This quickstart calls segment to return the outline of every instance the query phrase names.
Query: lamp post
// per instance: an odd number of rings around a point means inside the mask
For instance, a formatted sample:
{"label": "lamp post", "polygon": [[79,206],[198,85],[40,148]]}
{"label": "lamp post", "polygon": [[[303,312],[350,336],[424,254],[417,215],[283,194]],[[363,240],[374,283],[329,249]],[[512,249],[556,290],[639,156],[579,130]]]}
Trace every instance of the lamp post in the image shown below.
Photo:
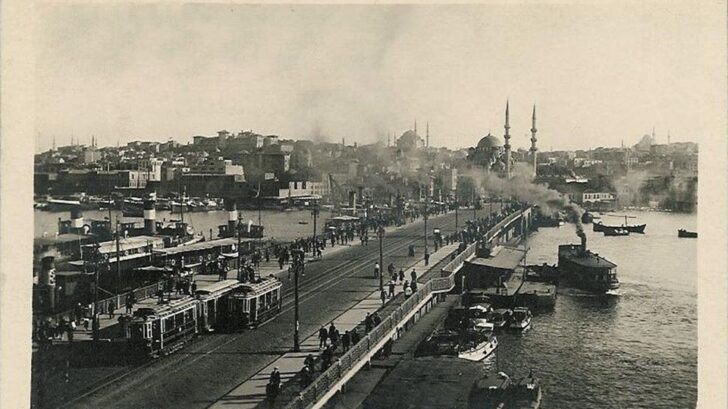
{"label": "lamp post", "polygon": [[384,269],[383,260],[383,239],[385,232],[384,226],[380,225],[378,229],[379,247],[379,262],[380,266],[379,279],[379,286],[380,292],[383,291],[383,273]]}
{"label": "lamp post", "polygon": [[99,259],[101,255],[99,250],[99,246],[98,242],[94,239],[94,248],[92,254],[94,265],[94,305],[93,312],[92,333],[92,337],[93,341],[98,341],[100,337],[99,330],[99,317],[98,304],[99,296],[98,298],[99,288]]}
{"label": "lamp post", "polygon": [[236,226],[237,244],[237,271],[238,269],[237,276],[239,281],[244,282],[246,281],[245,276],[242,272],[242,262],[241,264],[242,256],[241,242],[242,228],[242,223],[239,215]]}
{"label": "lamp post", "polygon": [[298,289],[299,273],[304,269],[303,256],[303,250],[297,248],[291,250],[293,257],[293,264],[292,268],[294,273],[294,323],[294,340],[293,352],[300,352],[299,335],[299,287]]}
{"label": "lamp post", "polygon": [[[317,218],[319,214],[319,207],[318,202],[315,202],[312,212],[314,220],[313,227],[313,238],[315,244],[315,241],[316,243],[317,223]],[[314,256],[316,253],[316,249],[314,244],[313,249]]]}
{"label": "lamp post", "polygon": [[424,216],[424,254],[426,255],[428,254],[427,241],[427,231],[428,209],[428,204],[429,196],[426,195],[425,201]]}

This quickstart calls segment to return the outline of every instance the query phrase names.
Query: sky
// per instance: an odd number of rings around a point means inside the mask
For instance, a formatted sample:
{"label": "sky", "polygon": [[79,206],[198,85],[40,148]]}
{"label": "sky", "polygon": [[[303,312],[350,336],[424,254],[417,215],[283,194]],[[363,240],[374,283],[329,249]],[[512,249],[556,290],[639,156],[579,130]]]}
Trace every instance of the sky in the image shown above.
{"label": "sky", "polygon": [[725,44],[720,41],[725,22],[720,2],[660,2],[573,4],[397,5],[89,4],[41,5],[35,22],[36,60],[36,152],[70,143],[71,137],[88,145],[93,134],[101,147],[134,140],[189,141],[193,135],[213,135],[219,130],[247,130],[289,138],[367,143],[386,140],[388,133],[399,135],[417,122],[420,135],[429,121],[431,145],[457,148],[473,146],[490,131],[502,140],[505,102],[510,101],[512,146],[528,147],[532,106],[536,105],[539,150],[578,149],[634,143],[655,128],[658,142],[665,143],[668,130],[672,141],[699,141],[701,137],[726,132],[722,125],[725,82],[723,67]]}

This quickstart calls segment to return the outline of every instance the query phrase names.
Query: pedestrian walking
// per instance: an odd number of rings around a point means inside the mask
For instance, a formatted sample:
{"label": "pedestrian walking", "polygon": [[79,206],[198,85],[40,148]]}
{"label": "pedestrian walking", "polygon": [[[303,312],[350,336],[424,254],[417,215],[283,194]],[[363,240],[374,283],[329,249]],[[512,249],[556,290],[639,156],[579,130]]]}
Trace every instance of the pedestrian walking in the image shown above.
{"label": "pedestrian walking", "polygon": [[111,300],[108,304],[107,309],[108,307],[108,312],[109,318],[113,319],[115,314],[115,304],[113,300]]}
{"label": "pedestrian walking", "polygon": [[366,333],[368,333],[373,329],[374,325],[373,320],[370,314],[371,313],[367,313],[365,319],[365,327]]}
{"label": "pedestrian walking", "polygon": [[388,295],[390,298],[394,296],[395,294],[395,281],[393,278],[389,283],[388,288],[389,286],[389,295]]}
{"label": "pedestrian walking", "polygon": [[391,262],[388,266],[388,273],[391,277],[394,274],[395,268],[394,264],[392,263]]}
{"label": "pedestrian walking", "polygon": [[413,269],[411,273],[411,281],[417,281],[418,275],[417,277],[417,273],[415,269]]}
{"label": "pedestrian walking", "polygon": [[375,263],[374,272],[374,278],[378,278],[379,276],[380,271],[380,267],[378,263]]}
{"label": "pedestrian walking", "polygon": [[328,338],[328,333],[325,327],[322,325],[319,331],[319,341],[320,339],[319,345],[319,349],[321,349],[326,346],[326,342]]}
{"label": "pedestrian walking", "polygon": [[400,282],[404,281],[405,277],[405,274],[403,269],[401,267],[398,274],[398,281]]}
{"label": "pedestrian walking", "polygon": [[425,264],[426,266],[429,265],[429,260],[430,256],[428,252],[426,252],[424,256]]}
{"label": "pedestrian walking", "polygon": [[304,361],[304,365],[305,365],[310,368],[310,371],[312,375],[315,371],[315,362],[314,358],[312,354],[308,354]]}
{"label": "pedestrian walking", "polygon": [[355,345],[359,342],[360,338],[360,337],[355,327],[354,329],[352,329],[350,333],[351,341],[351,345]]}
{"label": "pedestrian walking", "polygon": [[380,298],[382,302],[382,305],[384,305],[386,301],[387,297],[387,296],[383,288],[380,292]]}
{"label": "pedestrian walking", "polygon": [[342,343],[343,351],[348,351],[351,341],[351,335],[349,331],[348,330],[343,334],[342,339]]}
{"label": "pedestrian walking", "polygon": [[372,320],[374,324],[374,327],[378,326],[381,322],[382,321],[380,317],[377,312],[374,312],[373,317],[372,315]]}
{"label": "pedestrian walking", "polygon": [[304,389],[311,383],[312,375],[310,368],[306,365],[304,365],[301,370],[300,373],[300,385],[302,389]]}
{"label": "pedestrian walking", "polygon": [[328,331],[328,337],[333,344],[334,339],[336,336],[336,331],[337,331],[336,327],[333,322],[331,322]]}
{"label": "pedestrian walking", "polygon": [[418,282],[414,281],[410,284],[410,287],[412,291],[412,293],[415,293],[417,290],[417,283]]}

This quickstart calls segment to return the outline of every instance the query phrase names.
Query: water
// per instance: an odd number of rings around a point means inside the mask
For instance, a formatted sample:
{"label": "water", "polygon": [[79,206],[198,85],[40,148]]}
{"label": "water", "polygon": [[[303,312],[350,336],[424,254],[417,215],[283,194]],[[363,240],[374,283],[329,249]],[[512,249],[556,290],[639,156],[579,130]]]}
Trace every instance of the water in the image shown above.
{"label": "water", "polygon": [[[306,210],[286,212],[271,210],[261,210],[261,220],[265,228],[264,232],[265,238],[286,241],[302,237],[311,236],[313,232],[313,217],[310,211]],[[214,238],[217,234],[219,225],[226,224],[228,219],[227,211],[220,211],[184,213],[184,220],[189,223],[197,233],[202,233],[208,238],[211,230]],[[54,235],[58,232],[57,224],[59,216],[63,220],[70,219],[70,212],[51,212],[34,210],[34,231],[35,237],[50,236]],[[88,210],[83,212],[84,218],[102,220],[109,217],[109,211]],[[157,220],[180,219],[179,213],[172,214],[168,211],[156,211]],[[245,211],[239,211],[245,221],[251,220],[257,224],[258,220],[258,210]],[[317,232],[321,232],[324,221],[331,217],[331,212],[321,210],[317,224]],[[112,219],[128,220],[142,222],[141,218],[128,219],[122,217],[121,212],[112,210]],[[308,222],[308,224],[302,224],[298,222]]]}
{"label": "water", "polygon": [[[697,393],[697,290],[696,239],[678,239],[677,228],[696,231],[697,215],[631,212],[639,223],[647,223],[646,234],[623,237],[607,237],[591,231],[591,225],[586,225],[589,248],[617,264],[621,286],[616,295],[596,296],[580,296],[560,294],[553,312],[537,314],[533,320],[531,329],[522,334],[503,334],[500,338],[497,362],[500,370],[523,377],[532,367],[545,389],[542,407],[548,409],[575,408],[695,408]],[[529,263],[556,263],[558,243],[579,243],[572,224],[558,228],[542,229],[529,238]],[[604,217],[603,222],[610,224],[621,223],[618,218]]]}

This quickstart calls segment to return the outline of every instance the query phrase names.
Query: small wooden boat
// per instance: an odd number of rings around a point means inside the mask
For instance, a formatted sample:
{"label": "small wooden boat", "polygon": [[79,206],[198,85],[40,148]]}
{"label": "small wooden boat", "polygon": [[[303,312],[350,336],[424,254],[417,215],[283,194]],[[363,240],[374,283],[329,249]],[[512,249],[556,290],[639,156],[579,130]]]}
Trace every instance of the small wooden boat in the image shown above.
{"label": "small wooden boat", "polygon": [[509,326],[510,329],[519,330],[525,330],[529,328],[531,324],[532,313],[528,308],[524,307],[515,307],[513,313]]}
{"label": "small wooden boat", "polygon": [[309,222],[307,221],[298,221],[298,224],[305,225],[309,224]]}
{"label": "small wooden boat", "polygon": [[698,237],[698,233],[696,232],[691,232],[684,229],[679,229],[678,232],[678,237],[683,238],[696,238]]}

